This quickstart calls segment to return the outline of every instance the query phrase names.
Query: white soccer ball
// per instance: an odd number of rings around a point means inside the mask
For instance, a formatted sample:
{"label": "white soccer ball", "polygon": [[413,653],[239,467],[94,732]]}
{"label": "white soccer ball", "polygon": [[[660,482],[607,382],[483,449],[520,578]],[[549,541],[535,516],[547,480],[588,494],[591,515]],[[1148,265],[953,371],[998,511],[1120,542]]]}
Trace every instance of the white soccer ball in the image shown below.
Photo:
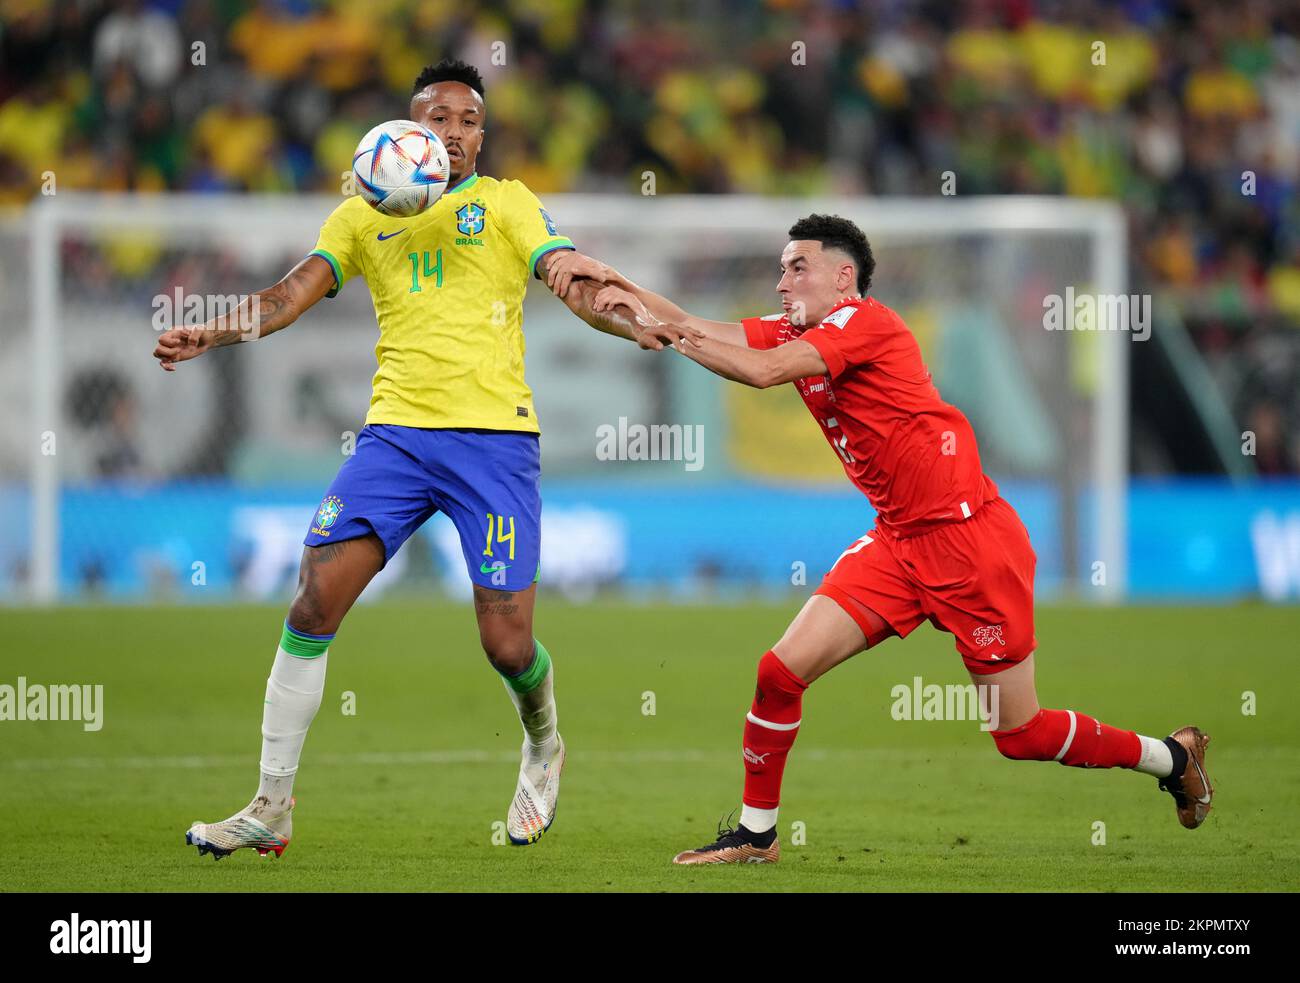
{"label": "white soccer ball", "polygon": [[359,143],[353,159],[354,182],[361,197],[382,214],[397,217],[410,217],[425,211],[439,199],[449,182],[450,166],[446,149],[436,134],[420,124],[409,120],[394,120],[380,124],[368,132]]}

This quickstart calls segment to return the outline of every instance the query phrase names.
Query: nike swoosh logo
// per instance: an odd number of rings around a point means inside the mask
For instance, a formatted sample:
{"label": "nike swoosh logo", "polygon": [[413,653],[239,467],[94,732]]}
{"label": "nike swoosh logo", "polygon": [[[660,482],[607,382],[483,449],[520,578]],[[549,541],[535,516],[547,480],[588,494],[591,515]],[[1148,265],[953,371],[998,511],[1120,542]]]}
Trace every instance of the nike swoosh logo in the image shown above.
{"label": "nike swoosh logo", "polygon": [[[1193,757],[1192,762],[1205,789],[1210,789],[1210,783],[1203,769],[1197,760]],[[1208,794],[1195,798],[1201,804],[1210,804],[1212,797]]]}
{"label": "nike swoosh logo", "polygon": [[378,241],[384,241],[408,230],[404,228],[392,233],[386,234],[381,232],[377,234]]}
{"label": "nike swoosh logo", "polygon": [[484,574],[490,574],[500,570],[509,569],[510,565],[497,562],[494,566],[490,566],[485,562],[480,565],[480,572]]}

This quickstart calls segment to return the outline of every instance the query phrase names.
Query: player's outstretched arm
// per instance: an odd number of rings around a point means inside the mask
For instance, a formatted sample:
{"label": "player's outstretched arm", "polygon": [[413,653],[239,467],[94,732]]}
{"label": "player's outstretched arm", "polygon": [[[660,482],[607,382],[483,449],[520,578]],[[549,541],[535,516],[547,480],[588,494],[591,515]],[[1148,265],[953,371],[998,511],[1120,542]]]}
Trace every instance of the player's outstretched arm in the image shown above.
{"label": "player's outstretched arm", "polygon": [[546,270],[547,284],[557,296],[564,300],[571,285],[581,278],[623,291],[635,298],[655,320],[666,324],[687,326],[705,336],[736,345],[747,345],[743,328],[740,323],[709,320],[690,314],[669,299],[635,283],[615,269],[593,258],[572,250],[553,252],[554,259]]}
{"label": "player's outstretched arm", "polygon": [[803,340],[794,340],[770,349],[754,349],[747,346],[735,345],[705,337],[689,337],[676,347],[683,354],[722,377],[756,388],[762,389],[808,377],[828,374],[828,368],[822,356],[813,345]]}
{"label": "player's outstretched arm", "polygon": [[255,293],[235,309],[213,318],[201,326],[172,328],[161,334],[153,354],[164,370],[174,371],[176,363],[191,359],[209,350],[242,341],[254,340],[279,330],[292,323],[333,288],[335,281],[333,269],[325,259],[315,255],[307,257],[273,286]]}
{"label": "player's outstretched arm", "polygon": [[[600,282],[580,273],[572,273],[559,298],[573,313],[592,327],[605,333],[636,342],[644,349],[657,350],[680,343],[686,337],[699,335],[697,331],[689,327],[666,324],[653,317],[635,297],[625,292],[619,297],[609,300],[598,308],[595,300],[604,288]],[[538,261],[539,273],[545,277],[563,253],[557,250],[543,255]],[[589,257],[581,258],[593,262]]]}

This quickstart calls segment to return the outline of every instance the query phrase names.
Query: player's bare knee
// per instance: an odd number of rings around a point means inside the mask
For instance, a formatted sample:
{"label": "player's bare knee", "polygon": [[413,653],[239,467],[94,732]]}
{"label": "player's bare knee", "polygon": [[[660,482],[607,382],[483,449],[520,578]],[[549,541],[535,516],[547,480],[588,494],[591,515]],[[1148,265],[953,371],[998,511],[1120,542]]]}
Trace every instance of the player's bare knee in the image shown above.
{"label": "player's bare knee", "polygon": [[531,610],[515,592],[490,589],[474,585],[475,605],[482,648],[495,669],[509,675],[524,671],[531,663],[534,655]]}
{"label": "player's bare knee", "polygon": [[515,675],[524,671],[531,665],[534,655],[534,641],[531,634],[514,631],[481,631],[481,644],[489,661],[498,672],[509,675]]}
{"label": "player's bare knee", "polygon": [[331,634],[336,632],[340,618],[325,598],[320,576],[311,560],[309,550],[300,568],[298,587],[287,616],[288,624],[296,630],[309,634]]}
{"label": "player's bare knee", "polygon": [[306,634],[323,635],[332,634],[337,631],[339,619],[326,609],[322,603],[318,593],[300,582],[299,590],[290,606],[286,621],[291,627]]}

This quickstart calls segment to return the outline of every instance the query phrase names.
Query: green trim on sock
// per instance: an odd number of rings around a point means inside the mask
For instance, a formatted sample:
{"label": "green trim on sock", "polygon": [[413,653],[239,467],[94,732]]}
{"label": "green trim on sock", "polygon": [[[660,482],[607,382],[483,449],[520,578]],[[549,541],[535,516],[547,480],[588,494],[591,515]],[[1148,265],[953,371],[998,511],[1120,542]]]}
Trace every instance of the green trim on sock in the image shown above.
{"label": "green trim on sock", "polygon": [[551,660],[549,654],[543,645],[538,640],[534,639],[535,655],[531,664],[524,672],[516,676],[502,674],[508,685],[517,693],[522,695],[532,691],[542,683],[551,669]]}
{"label": "green trim on sock", "polygon": [[285,652],[296,657],[305,658],[314,658],[318,657],[326,652],[333,640],[332,638],[318,640],[305,638],[292,632],[286,623],[282,631],[280,646]]}

